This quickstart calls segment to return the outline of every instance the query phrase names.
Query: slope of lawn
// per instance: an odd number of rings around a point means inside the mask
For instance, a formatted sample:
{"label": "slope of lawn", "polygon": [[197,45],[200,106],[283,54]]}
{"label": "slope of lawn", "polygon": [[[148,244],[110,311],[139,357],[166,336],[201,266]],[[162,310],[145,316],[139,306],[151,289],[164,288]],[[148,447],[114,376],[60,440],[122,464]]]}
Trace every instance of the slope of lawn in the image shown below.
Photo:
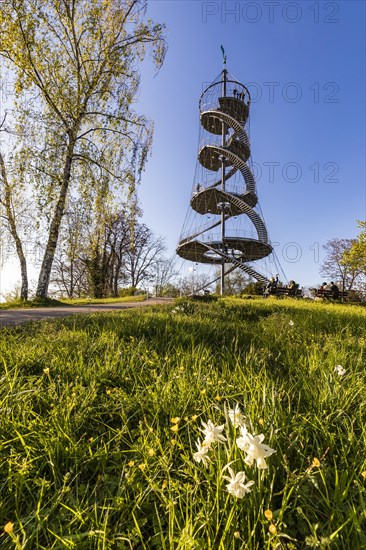
{"label": "slope of lawn", "polygon": [[[225,299],[210,303],[181,300],[172,305],[141,311],[73,317],[4,329],[0,332],[0,527],[1,549],[215,549],[366,549],[366,364],[366,308],[343,304],[320,304],[306,301]],[[254,448],[264,450],[264,459],[250,452],[248,434],[265,436],[254,440]],[[206,438],[206,447],[197,448],[196,441]]]}

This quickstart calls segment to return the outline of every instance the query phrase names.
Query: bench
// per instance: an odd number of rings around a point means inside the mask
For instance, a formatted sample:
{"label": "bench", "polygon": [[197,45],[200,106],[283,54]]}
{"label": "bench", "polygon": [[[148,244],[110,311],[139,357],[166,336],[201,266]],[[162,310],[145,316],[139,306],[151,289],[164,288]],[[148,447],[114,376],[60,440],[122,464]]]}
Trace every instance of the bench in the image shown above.
{"label": "bench", "polygon": [[340,299],[342,302],[348,296],[348,292],[346,291],[339,291],[338,295],[334,296],[333,292],[329,289],[325,289],[321,290],[319,288],[316,292],[315,297],[317,298],[321,298],[331,300],[336,300]]}
{"label": "bench", "polygon": [[296,288],[290,289],[286,287],[273,287],[264,290],[263,295],[265,297],[271,296],[282,297],[286,296],[298,298],[302,298],[303,296],[302,289],[299,288],[299,284],[294,287]]}

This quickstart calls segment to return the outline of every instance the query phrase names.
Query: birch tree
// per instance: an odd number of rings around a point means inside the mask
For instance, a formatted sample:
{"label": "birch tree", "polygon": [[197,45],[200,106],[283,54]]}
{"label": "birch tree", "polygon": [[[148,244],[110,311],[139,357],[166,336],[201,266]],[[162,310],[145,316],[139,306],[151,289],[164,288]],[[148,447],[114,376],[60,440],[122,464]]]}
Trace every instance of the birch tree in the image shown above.
{"label": "birch tree", "polygon": [[[17,156],[12,153],[8,153],[8,160],[0,148],[0,216],[2,224],[2,229],[0,237],[0,242],[4,248],[7,234],[12,238],[20,265],[21,279],[20,296],[21,300],[28,300],[28,273],[26,253],[26,243],[24,243],[24,230],[26,223],[24,216],[25,207],[22,199],[22,195],[24,191],[24,185],[21,172],[17,169]],[[4,125],[6,116],[5,115],[0,125],[0,131],[2,134],[7,131]]]}
{"label": "birch tree", "polygon": [[149,49],[157,68],[161,66],[166,51],[162,25],[145,20],[146,1],[140,0],[6,0],[1,3],[0,22],[0,56],[16,74],[15,89],[20,98],[25,91],[33,90],[36,98],[27,116],[32,116],[41,126],[40,136],[42,155],[32,160],[34,169],[40,180],[41,197],[49,209],[49,222],[44,254],[40,270],[36,296],[42,298],[47,296],[51,271],[65,208],[71,188],[77,184],[82,187],[79,191],[85,195],[90,191],[83,183],[83,174],[93,165],[113,179],[115,186],[129,186],[131,192],[136,184],[136,172],[141,175],[151,143],[152,125],[144,116],[136,114],[132,109],[139,87],[139,66]]}

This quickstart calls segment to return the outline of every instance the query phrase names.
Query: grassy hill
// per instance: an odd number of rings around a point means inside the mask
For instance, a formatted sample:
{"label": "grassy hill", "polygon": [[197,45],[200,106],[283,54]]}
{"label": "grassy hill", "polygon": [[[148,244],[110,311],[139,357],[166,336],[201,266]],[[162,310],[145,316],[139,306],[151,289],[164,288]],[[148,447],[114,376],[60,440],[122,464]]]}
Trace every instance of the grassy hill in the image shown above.
{"label": "grassy hill", "polygon": [[[141,311],[73,317],[4,329],[0,333],[0,465],[0,547],[6,549],[223,549],[357,549],[366,548],[366,364],[366,311],[363,307],[288,300],[255,300],[225,299],[210,303],[179,300],[175,304]],[[261,451],[266,455],[264,463],[257,459]]]}

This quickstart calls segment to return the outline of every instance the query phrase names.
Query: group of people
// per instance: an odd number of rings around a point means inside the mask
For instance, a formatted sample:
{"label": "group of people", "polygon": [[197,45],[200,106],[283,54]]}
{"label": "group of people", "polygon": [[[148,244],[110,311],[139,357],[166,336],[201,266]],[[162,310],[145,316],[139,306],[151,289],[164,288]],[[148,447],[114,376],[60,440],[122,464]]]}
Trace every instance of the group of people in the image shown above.
{"label": "group of people", "polygon": [[[279,278],[277,274],[276,277],[271,277],[271,278],[267,284],[265,290],[264,294],[267,295],[272,294],[276,294],[276,290],[279,286]],[[291,296],[296,296],[296,292],[299,287],[299,286],[294,280],[290,280],[286,287],[284,287],[288,289],[288,295]],[[282,285],[281,288],[283,288]]]}
{"label": "group of people", "polygon": [[244,92],[240,92],[235,88],[233,91],[234,98],[235,96],[236,98],[242,100],[240,101],[244,101]]}
{"label": "group of people", "polygon": [[[264,290],[264,296],[267,296],[271,294],[277,294],[277,289],[280,288],[279,292],[284,293],[283,289],[285,288],[289,291],[285,293],[291,296],[298,296],[297,291],[299,286],[294,280],[290,280],[286,287],[282,286],[279,282],[279,278],[277,274],[276,277],[271,277],[266,286]],[[340,297],[340,291],[337,285],[332,281],[330,283],[324,282],[317,291],[315,295],[319,298],[323,296],[323,297],[336,299]]]}
{"label": "group of people", "polygon": [[318,290],[317,294],[321,296],[321,295],[325,295],[325,291],[329,291],[331,293],[331,297],[334,298],[338,298],[340,294],[340,292],[338,286],[332,281],[328,284],[327,282],[323,282],[319,289]]}

